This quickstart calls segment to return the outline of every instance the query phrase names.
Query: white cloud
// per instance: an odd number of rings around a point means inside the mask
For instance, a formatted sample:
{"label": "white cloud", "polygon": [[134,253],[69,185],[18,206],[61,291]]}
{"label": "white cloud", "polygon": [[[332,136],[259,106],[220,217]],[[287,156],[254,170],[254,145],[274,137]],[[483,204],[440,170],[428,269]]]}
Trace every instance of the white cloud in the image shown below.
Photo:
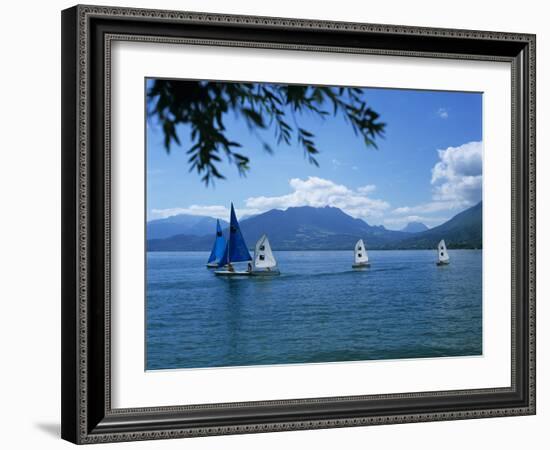
{"label": "white cloud", "polygon": [[[245,202],[245,207],[236,209],[237,215],[241,218],[248,215],[258,214],[273,209],[286,209],[290,207],[306,206],[319,207],[329,206],[338,207],[353,217],[366,219],[382,217],[382,212],[390,208],[389,203],[378,199],[373,199],[369,195],[377,188],[373,185],[361,186],[355,190],[326,179],[315,177],[309,177],[304,180],[297,178],[289,180],[291,192],[285,195],[269,197],[265,196],[247,198]],[[208,216],[228,220],[230,211],[228,207],[220,205],[192,205],[185,208],[152,209],[148,220],[168,217],[180,214],[186,214],[200,216]]]}
{"label": "white cloud", "polygon": [[286,195],[271,197],[262,196],[248,198],[245,203],[247,208],[266,211],[270,209],[285,209],[289,207],[307,206],[318,207],[331,206],[339,208],[351,216],[362,219],[381,217],[383,212],[391,207],[388,202],[382,200],[370,198],[368,194],[376,188],[372,185],[366,185],[355,190],[329,180],[317,177],[309,177],[305,180],[294,178],[289,181],[292,192]]}
{"label": "white cloud", "polygon": [[431,182],[435,187],[434,200],[439,201],[455,203],[465,205],[470,205],[476,203],[481,199],[482,183],[482,157],[483,147],[482,142],[471,142],[457,147],[450,147],[444,150],[438,150],[440,161],[436,164],[432,170],[432,177]]}
{"label": "white cloud", "polygon": [[431,183],[433,187],[432,201],[414,206],[406,206],[397,208],[391,211],[395,214],[423,214],[468,207],[480,201],[482,196],[482,158],[483,146],[481,141],[467,143],[457,147],[449,147],[443,150],[438,150],[439,160],[432,169]]}
{"label": "white cloud", "polygon": [[437,110],[437,114],[440,118],[445,119],[446,119],[449,117],[449,113],[447,109],[445,108],[440,108]]}
{"label": "white cloud", "polygon": [[[238,217],[257,214],[273,209],[285,209],[289,207],[310,206],[315,207],[334,206],[354,217],[364,219],[372,223],[383,223],[394,227],[403,226],[410,221],[420,221],[432,226],[445,221],[448,217],[431,217],[435,213],[467,208],[481,200],[482,178],[482,142],[470,142],[457,147],[450,147],[438,151],[439,160],[431,170],[432,201],[410,206],[402,206],[391,210],[389,203],[381,199],[373,198],[372,194],[376,189],[375,185],[369,184],[354,189],[327,179],[312,176],[306,179],[294,178],[289,180],[290,193],[279,196],[259,196],[246,199],[244,208],[237,208]],[[152,209],[149,219],[162,218],[180,214],[185,214],[214,217],[229,220],[229,207],[220,205],[192,205],[185,208]]]}

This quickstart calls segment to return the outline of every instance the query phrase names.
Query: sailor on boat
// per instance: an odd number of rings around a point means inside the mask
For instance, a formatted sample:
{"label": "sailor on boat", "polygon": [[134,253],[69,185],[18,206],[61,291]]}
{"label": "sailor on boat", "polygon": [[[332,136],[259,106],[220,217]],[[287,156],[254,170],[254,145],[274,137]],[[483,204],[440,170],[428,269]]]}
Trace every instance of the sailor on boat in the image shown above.
{"label": "sailor on boat", "polygon": [[370,267],[367,251],[364,243],[361,238],[355,245],[354,254],[354,263],[351,268],[357,269],[366,268]]}
{"label": "sailor on boat", "polygon": [[439,242],[438,247],[438,259],[435,265],[442,266],[450,264],[450,260],[444,240],[443,239]]}

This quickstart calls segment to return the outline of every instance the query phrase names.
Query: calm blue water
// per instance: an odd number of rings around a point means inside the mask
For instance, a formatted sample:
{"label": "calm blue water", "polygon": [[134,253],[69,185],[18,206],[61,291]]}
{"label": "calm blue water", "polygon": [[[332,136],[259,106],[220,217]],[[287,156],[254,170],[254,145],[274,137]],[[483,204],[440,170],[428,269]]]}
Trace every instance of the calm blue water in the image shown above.
{"label": "calm blue water", "polygon": [[146,369],[189,368],[343,361],[450,356],[480,355],[482,350],[482,252],[474,250],[450,250],[451,264],[445,268],[435,266],[436,251],[370,251],[369,256],[372,264],[370,269],[355,271],[351,269],[352,251],[312,251],[276,252],[282,274],[278,278],[218,278],[204,266],[208,252],[150,252],[147,256],[146,349]]}

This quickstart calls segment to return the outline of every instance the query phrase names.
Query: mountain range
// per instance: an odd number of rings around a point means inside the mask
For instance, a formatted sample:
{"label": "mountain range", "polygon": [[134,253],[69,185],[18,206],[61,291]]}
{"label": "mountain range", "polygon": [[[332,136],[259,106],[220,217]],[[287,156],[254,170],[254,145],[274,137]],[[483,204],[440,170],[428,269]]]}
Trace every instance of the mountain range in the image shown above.
{"label": "mountain range", "polygon": [[[275,209],[240,221],[241,230],[248,245],[252,247],[262,234],[268,234],[273,250],[346,250],[352,248],[359,238],[364,238],[369,249],[423,249],[434,248],[440,239],[445,239],[448,248],[481,248],[482,222],[482,208],[480,203],[458,214],[440,226],[415,232],[410,230],[421,229],[423,224],[411,224],[400,231],[389,230],[382,226],[373,226],[360,219],[353,218],[337,208],[333,207],[314,208],[309,206],[288,208],[284,211]],[[207,251],[211,249],[215,228],[215,218],[199,218],[210,220],[193,222],[189,216],[184,217],[174,216],[171,218],[152,221],[147,224],[147,251]],[[224,233],[227,237],[227,223],[223,221]]]}
{"label": "mountain range", "polygon": [[448,248],[471,248],[482,249],[482,203],[480,202],[472,207],[467,209],[456,215],[448,221],[438,226],[387,246],[384,248],[417,249],[434,248],[441,239],[445,239],[446,244]]}
{"label": "mountain range", "polygon": [[[147,235],[147,239],[162,239],[181,234],[200,236],[212,235],[216,226],[216,219],[211,217],[189,215],[185,214],[180,214],[165,218],[153,220],[148,222],[146,227]],[[229,225],[227,221],[219,220],[223,229]]]}
{"label": "mountain range", "polygon": [[409,233],[417,233],[425,231],[429,229],[426,225],[420,222],[409,222],[405,227],[401,229],[401,231]]}

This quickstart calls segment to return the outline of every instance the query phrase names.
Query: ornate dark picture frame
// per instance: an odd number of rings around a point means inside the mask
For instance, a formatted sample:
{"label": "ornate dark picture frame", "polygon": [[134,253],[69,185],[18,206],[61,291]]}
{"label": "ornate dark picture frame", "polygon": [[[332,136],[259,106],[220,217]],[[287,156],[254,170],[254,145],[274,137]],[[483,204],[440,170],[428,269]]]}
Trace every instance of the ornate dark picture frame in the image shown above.
{"label": "ornate dark picture frame", "polygon": [[[523,34],[241,16],[89,6],[76,6],[62,12],[62,437],[75,444],[352,426],[535,414],[535,35]],[[234,46],[440,58],[506,61],[512,65],[512,209],[510,213],[512,228],[512,340],[510,348],[512,359],[511,386],[503,388],[360,396],[323,398],[128,409],[111,408],[110,294],[110,45],[116,40]]]}

